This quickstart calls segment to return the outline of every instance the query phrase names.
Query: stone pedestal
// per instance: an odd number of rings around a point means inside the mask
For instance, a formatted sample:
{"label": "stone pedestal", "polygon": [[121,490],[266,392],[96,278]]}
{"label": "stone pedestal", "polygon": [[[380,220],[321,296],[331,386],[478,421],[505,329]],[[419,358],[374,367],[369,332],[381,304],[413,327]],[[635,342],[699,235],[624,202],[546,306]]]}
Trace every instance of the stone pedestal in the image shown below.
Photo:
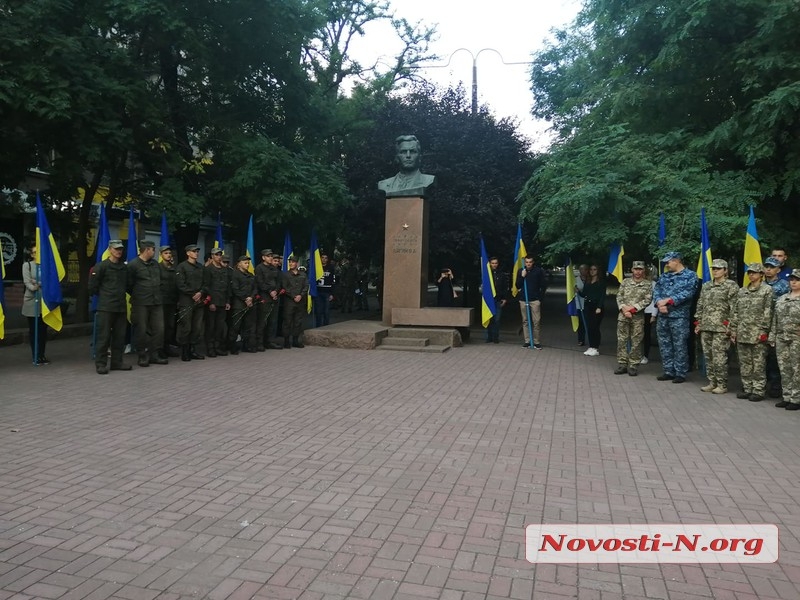
{"label": "stone pedestal", "polygon": [[427,291],[428,267],[428,228],[429,212],[426,200],[421,197],[396,197],[386,199],[384,274],[382,306],[382,320],[384,324],[391,325],[393,308],[424,308]]}

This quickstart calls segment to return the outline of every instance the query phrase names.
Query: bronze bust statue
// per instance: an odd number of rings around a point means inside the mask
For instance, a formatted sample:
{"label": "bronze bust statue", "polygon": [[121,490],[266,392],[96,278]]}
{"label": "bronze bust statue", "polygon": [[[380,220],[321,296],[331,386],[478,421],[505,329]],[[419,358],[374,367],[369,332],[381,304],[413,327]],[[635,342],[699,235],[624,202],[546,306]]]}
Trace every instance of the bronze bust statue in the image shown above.
{"label": "bronze bust statue", "polygon": [[395,197],[424,196],[427,188],[434,183],[436,176],[420,173],[421,145],[415,135],[401,135],[395,140],[396,158],[400,166],[400,170],[395,176],[378,182],[378,189],[384,191],[387,198]]}

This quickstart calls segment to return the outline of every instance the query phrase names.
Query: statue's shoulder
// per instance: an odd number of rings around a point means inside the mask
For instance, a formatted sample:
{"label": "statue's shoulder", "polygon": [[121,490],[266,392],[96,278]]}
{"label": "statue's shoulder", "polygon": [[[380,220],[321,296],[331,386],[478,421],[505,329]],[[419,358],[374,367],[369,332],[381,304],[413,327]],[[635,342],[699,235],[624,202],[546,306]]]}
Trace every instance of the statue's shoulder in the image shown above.
{"label": "statue's shoulder", "polygon": [[428,174],[420,173],[420,179],[422,183],[424,186],[428,186],[433,184],[435,180],[435,176],[433,175]]}

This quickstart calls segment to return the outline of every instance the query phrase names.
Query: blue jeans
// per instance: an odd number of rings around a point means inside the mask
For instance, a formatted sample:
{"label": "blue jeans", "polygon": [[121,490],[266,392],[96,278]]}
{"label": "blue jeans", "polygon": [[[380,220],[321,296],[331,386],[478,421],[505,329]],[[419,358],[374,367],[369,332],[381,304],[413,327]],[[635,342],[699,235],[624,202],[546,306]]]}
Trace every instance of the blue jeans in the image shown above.
{"label": "blue jeans", "polygon": [[330,296],[329,292],[319,292],[318,296],[313,299],[313,307],[315,322],[315,327],[325,326],[330,324]]}
{"label": "blue jeans", "polygon": [[495,316],[491,319],[488,325],[486,330],[487,336],[487,341],[492,341],[499,340],[500,326],[501,317],[502,313],[502,308],[498,301],[496,304],[496,312]]}

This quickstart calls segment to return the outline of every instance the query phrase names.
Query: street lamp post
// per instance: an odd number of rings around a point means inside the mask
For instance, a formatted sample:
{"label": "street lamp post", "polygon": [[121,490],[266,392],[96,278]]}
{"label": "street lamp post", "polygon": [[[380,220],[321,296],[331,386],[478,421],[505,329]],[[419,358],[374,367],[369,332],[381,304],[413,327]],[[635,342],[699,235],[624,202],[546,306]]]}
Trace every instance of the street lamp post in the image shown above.
{"label": "street lamp post", "polygon": [[484,48],[475,53],[466,48],[462,47],[457,49],[450,54],[447,63],[439,65],[419,65],[419,68],[445,68],[449,66],[453,56],[459,52],[463,51],[468,53],[472,59],[472,77],[471,100],[471,114],[477,114],[478,104],[478,89],[477,66],[477,60],[483,52],[493,52],[497,54],[503,64],[508,65],[531,64],[530,61],[522,61],[506,62],[500,52],[493,48]]}

